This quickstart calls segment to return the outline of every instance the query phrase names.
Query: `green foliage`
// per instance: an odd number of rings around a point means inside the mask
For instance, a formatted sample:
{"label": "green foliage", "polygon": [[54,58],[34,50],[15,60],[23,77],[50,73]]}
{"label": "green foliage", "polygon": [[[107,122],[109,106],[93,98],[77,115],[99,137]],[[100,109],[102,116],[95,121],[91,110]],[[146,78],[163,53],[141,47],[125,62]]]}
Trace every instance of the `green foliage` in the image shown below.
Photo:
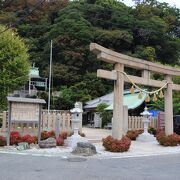
{"label": "green foliage", "polygon": [[102,118],[102,127],[103,127],[109,123],[111,123],[112,115],[112,113],[104,109],[108,107],[108,105],[104,103],[102,103],[98,105],[96,109],[96,113],[97,111],[99,113],[101,118]]}
{"label": "green foliage", "polygon": [[146,59],[153,62],[156,58],[156,56],[155,49],[152,47],[147,47],[143,50],[142,55],[143,59]]}
{"label": "green foliage", "polygon": [[[20,37],[18,36],[16,32],[10,29],[0,34],[0,40],[1,38],[0,45],[0,78],[1,76],[0,83],[0,90],[1,88],[0,97],[0,108],[1,110],[5,107],[6,103],[6,96],[12,91],[17,89],[22,86],[26,82],[28,78],[29,70],[30,65],[28,61],[28,57],[27,48],[26,48],[24,43]],[[6,27],[0,26],[0,31],[4,31]]]}
{"label": "green foliage", "polygon": [[[178,92],[174,92],[173,95],[173,111],[174,115],[176,115],[180,114],[180,100],[179,102],[180,98],[180,93]],[[164,103],[165,105],[164,99],[157,98],[159,99],[155,102],[153,102],[153,101],[148,104],[149,108],[151,109],[155,109],[159,110],[164,111]]]}
{"label": "green foliage", "polygon": [[[161,3],[154,0],[136,0],[136,6],[132,8],[127,6],[118,0],[78,0],[74,1],[62,0],[63,1],[56,0],[54,1],[47,1],[29,16],[18,24],[16,28],[20,36],[24,38],[24,42],[28,46],[31,62],[36,62],[36,66],[40,67],[41,76],[48,77],[49,73],[49,62],[50,40],[53,39],[53,90],[57,90],[61,92],[60,97],[53,99],[54,103],[54,108],[61,108],[66,109],[73,107],[75,100],[80,100],[85,101],[105,94],[113,89],[113,83],[100,79],[96,77],[96,70],[100,68],[112,70],[112,65],[100,62],[89,50],[89,43],[94,42],[111,49],[132,56],[144,59],[150,61],[158,61],[164,64],[176,65],[180,65],[179,56],[180,58],[180,10],[175,7],[171,7],[166,3]],[[23,0],[18,0],[11,3],[0,12],[0,24],[15,23],[26,14],[29,10],[33,8],[38,1],[36,0],[31,0],[25,5]],[[78,87],[80,83],[83,87]],[[180,96],[176,95],[177,99]]]}
{"label": "green foliage", "polygon": [[[133,38],[131,34],[127,31],[121,30],[110,30],[112,31],[100,29],[96,29],[95,32],[95,42],[106,46],[107,44],[111,44],[114,48],[115,49],[121,52],[121,51],[125,51],[130,50],[130,48],[132,45]],[[112,40],[113,38],[113,42]]]}
{"label": "green foliage", "polygon": [[56,100],[55,104],[55,108],[58,109],[70,109],[74,107],[74,104],[76,101],[85,102],[91,99],[91,98],[88,92],[88,89],[86,89],[86,84],[82,82],[76,84],[75,85],[68,88],[66,87],[62,87],[62,92],[61,90],[60,97]]}

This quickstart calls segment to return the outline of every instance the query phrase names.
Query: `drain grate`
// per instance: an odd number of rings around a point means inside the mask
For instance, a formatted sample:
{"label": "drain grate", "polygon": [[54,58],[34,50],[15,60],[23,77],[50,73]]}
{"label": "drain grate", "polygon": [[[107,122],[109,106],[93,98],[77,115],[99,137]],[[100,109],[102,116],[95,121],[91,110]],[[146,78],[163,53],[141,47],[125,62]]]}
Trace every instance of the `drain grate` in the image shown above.
{"label": "drain grate", "polygon": [[71,157],[66,160],[69,162],[82,162],[88,160],[86,158],[80,157]]}
{"label": "drain grate", "polygon": [[35,172],[41,172],[43,170],[41,169],[35,169]]}

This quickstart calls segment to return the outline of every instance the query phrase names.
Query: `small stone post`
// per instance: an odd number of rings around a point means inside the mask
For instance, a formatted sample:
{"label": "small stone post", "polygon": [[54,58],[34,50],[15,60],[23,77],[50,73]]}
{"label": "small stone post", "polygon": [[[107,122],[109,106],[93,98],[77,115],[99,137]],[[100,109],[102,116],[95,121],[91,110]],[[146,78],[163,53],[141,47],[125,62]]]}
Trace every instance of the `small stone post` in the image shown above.
{"label": "small stone post", "polygon": [[56,138],[58,138],[60,133],[60,114],[58,112],[56,119],[55,132]]}

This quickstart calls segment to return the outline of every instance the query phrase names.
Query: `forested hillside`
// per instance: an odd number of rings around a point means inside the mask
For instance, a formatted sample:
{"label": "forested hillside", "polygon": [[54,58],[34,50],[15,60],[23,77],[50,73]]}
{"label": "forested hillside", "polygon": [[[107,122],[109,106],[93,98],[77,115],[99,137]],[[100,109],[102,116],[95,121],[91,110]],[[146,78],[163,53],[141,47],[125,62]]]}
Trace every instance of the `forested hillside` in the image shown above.
{"label": "forested hillside", "polygon": [[[0,11],[0,23],[9,26],[16,28],[20,36],[24,38],[29,49],[30,61],[35,62],[37,67],[40,67],[41,76],[48,77],[49,67],[50,40],[53,39],[53,90],[61,91],[60,96],[54,100],[54,108],[63,109],[71,107],[76,100],[84,102],[88,100],[105,94],[112,90],[113,86],[112,82],[104,81],[100,79],[96,78],[96,69],[101,68],[112,69],[110,65],[97,61],[95,56],[89,50],[89,45],[92,41],[103,46],[128,55],[141,58],[150,61],[158,61],[163,64],[180,65],[180,10],[175,7],[171,7],[165,3],[160,3],[155,0],[149,0],[137,1],[135,7],[129,7],[117,0],[79,0],[74,1],[62,0],[43,1],[35,0],[24,0],[4,1],[0,0],[1,4]],[[39,7],[32,12],[37,5]]]}

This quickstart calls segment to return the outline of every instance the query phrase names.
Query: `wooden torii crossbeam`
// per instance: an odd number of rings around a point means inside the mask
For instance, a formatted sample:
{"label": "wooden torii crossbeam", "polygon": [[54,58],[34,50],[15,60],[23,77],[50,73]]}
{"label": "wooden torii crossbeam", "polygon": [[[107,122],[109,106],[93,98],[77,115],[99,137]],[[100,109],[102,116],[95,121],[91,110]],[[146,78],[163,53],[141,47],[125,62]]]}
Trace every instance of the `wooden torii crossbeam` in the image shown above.
{"label": "wooden torii crossbeam", "polygon": [[[166,90],[165,91],[165,132],[167,136],[173,133],[173,109],[172,90],[176,90],[180,91],[180,85],[177,84],[173,84],[172,80],[172,76],[180,76],[180,68],[171,67],[151,62],[121,54],[111,50],[103,47],[95,43],[90,43],[90,50],[97,55],[97,59],[113,64],[114,64],[114,71],[108,71],[100,69],[97,70],[97,75],[98,77],[107,79],[114,80],[114,96],[113,113],[112,136],[119,139],[122,138],[123,132],[123,103],[124,81],[129,83],[131,78],[134,83],[148,86],[157,87],[161,87],[165,85]],[[128,67],[143,71],[142,72],[142,77],[133,76],[128,74],[128,78],[124,74],[124,67]],[[165,81],[154,80],[150,78],[151,72],[154,72],[165,75]]]}

